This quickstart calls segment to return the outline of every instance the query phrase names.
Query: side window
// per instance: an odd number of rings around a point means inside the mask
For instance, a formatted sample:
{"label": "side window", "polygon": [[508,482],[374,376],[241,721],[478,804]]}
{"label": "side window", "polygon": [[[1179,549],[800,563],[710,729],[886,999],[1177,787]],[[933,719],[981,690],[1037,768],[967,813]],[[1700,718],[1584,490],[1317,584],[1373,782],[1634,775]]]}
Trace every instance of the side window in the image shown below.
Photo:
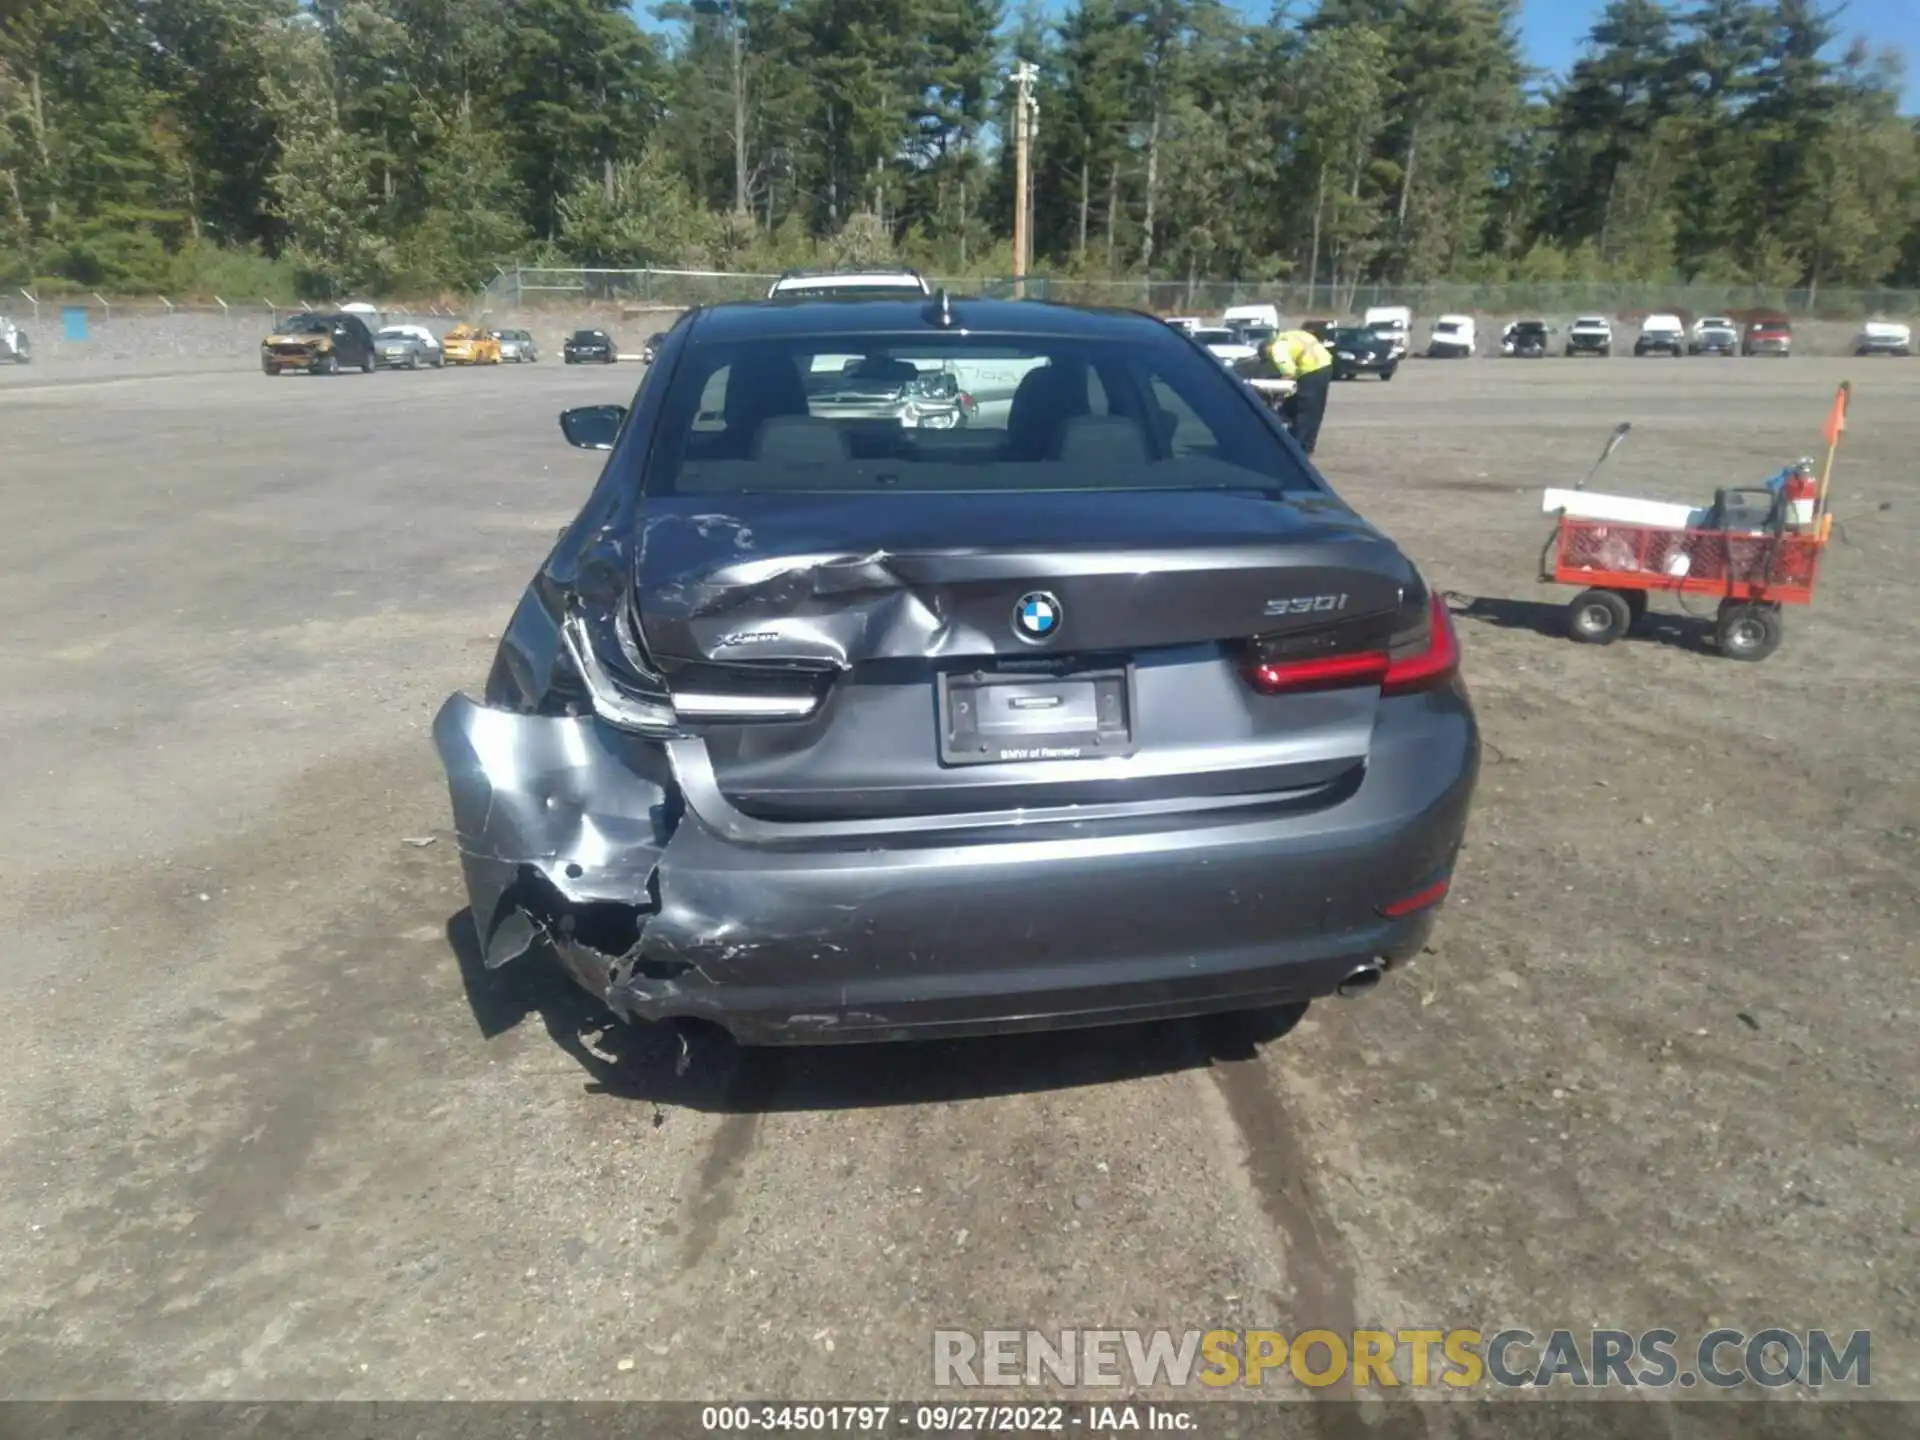
{"label": "side window", "polygon": [[1170,458],[1218,455],[1219,439],[1186,401],[1157,374],[1150,380],[1150,392],[1161,413],[1162,439]]}
{"label": "side window", "polygon": [[1118,413],[1109,394],[1100,376],[1098,366],[1089,366],[1087,372],[1087,389],[1088,413],[1092,415],[1108,415]]}
{"label": "side window", "polygon": [[691,430],[696,433],[713,433],[725,430],[724,413],[727,385],[731,369],[731,365],[721,365],[710,375],[703,389]]}

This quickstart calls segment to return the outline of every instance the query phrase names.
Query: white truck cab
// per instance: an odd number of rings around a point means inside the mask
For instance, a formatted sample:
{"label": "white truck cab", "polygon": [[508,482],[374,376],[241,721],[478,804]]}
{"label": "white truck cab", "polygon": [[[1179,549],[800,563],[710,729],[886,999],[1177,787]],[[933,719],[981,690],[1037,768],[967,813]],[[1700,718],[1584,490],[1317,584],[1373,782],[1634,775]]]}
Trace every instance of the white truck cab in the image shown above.
{"label": "white truck cab", "polygon": [[1391,305],[1371,307],[1363,315],[1363,327],[1390,342],[1393,358],[1397,359],[1405,355],[1408,347],[1413,320],[1413,312],[1406,306]]}
{"label": "white truck cab", "polygon": [[1245,327],[1268,327],[1278,331],[1281,327],[1281,319],[1278,307],[1271,304],[1247,304],[1227,307],[1221,321],[1223,327],[1236,330]]}

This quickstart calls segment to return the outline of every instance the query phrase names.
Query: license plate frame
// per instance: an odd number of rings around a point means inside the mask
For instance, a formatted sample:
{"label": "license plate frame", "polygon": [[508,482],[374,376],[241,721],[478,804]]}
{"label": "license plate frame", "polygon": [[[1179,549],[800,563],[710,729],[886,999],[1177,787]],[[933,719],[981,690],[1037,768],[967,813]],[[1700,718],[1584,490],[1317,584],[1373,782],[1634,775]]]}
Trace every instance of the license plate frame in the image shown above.
{"label": "license plate frame", "polygon": [[[949,767],[1126,758],[1137,749],[1136,690],[1132,665],[1105,662],[1085,665],[1011,666],[940,672],[936,684],[937,734],[940,764]],[[1023,712],[1034,717],[1023,724]]]}

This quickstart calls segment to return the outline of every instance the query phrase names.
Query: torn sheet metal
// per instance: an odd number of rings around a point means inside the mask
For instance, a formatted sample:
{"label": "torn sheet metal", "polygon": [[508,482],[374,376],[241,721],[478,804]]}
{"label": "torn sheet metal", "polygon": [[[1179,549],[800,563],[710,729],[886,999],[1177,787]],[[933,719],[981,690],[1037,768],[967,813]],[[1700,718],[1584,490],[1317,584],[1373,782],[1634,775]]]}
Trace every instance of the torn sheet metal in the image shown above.
{"label": "torn sheet metal", "polygon": [[434,722],[434,738],[446,772],[474,917],[488,967],[496,967],[524,952],[552,915],[528,914],[522,897],[532,894],[573,906],[605,902],[636,908],[678,819],[663,772],[667,762],[656,748],[628,741],[589,718],[524,716],[478,704],[462,694],[449,698]]}

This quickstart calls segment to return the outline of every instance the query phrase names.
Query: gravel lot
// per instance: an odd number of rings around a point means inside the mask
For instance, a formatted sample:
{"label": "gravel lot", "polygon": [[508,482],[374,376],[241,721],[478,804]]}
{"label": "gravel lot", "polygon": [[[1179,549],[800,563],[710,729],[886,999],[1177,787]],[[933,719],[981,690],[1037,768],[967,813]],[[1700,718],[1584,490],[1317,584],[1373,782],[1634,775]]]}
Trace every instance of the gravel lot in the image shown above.
{"label": "gravel lot", "polygon": [[[594,1010],[544,970],[477,971],[429,721],[449,689],[478,687],[514,598],[595,477],[596,458],[564,448],[553,417],[564,404],[625,399],[639,371],[540,367],[281,380],[198,367],[146,375],[52,364],[0,375],[0,736],[9,775],[1,815],[0,1393],[18,1397],[647,1397],[925,1395],[934,1326],[1611,1327],[1872,1329],[1876,1391],[1920,1400],[1914,977],[1920,837],[1912,456],[1920,452],[1920,362],[1410,363],[1395,382],[1337,386],[1320,458],[1338,485],[1460,599],[1467,665],[1490,745],[1467,855],[1433,952],[1364,1001],[1317,1006],[1292,1034],[1254,1049],[1218,1023],[948,1045],[765,1054],[675,1077],[672,1051],[645,1034],[604,1034]],[[1535,585],[1540,487],[1577,480],[1620,418],[1637,426],[1598,488],[1698,500],[1812,450],[1834,382],[1850,374],[1858,392],[1835,492],[1858,520],[1773,660],[1743,667],[1703,650],[1704,623],[1668,610],[1639,639],[1593,651],[1550,632],[1569,593]]]}

